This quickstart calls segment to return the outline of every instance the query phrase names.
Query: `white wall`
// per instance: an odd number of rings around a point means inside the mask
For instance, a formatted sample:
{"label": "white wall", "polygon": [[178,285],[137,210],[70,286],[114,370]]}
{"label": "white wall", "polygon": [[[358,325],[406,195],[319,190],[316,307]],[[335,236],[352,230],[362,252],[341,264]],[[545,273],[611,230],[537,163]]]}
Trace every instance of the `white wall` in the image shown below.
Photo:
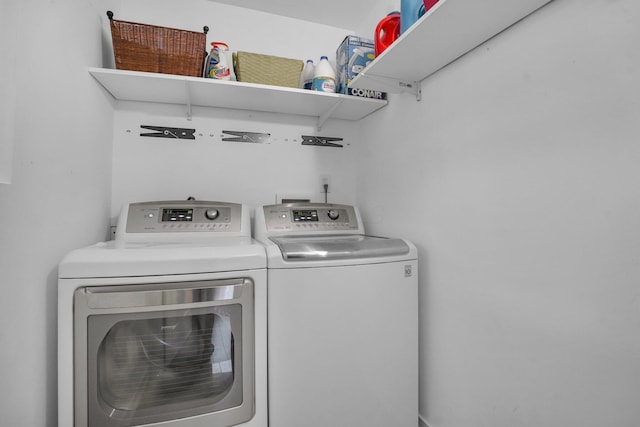
{"label": "white wall", "polygon": [[[241,202],[253,207],[276,202],[276,195],[310,196],[315,201],[323,200],[321,176],[330,176],[330,201],[352,203],[355,196],[355,167],[353,149],[359,138],[354,122],[330,120],[318,132],[315,118],[213,108],[194,108],[192,120],[186,120],[185,107],[122,102],[118,104],[114,133],[112,218],[114,222],[123,203],[145,200],[184,199],[191,195],[199,199]],[[123,19],[197,30],[203,25],[209,25],[208,41],[218,40],[228,42],[231,51],[240,50],[300,59],[310,58],[317,59],[322,55],[335,56],[335,51],[345,35],[344,30],[201,0],[189,0],[187,9],[169,0],[139,0],[124,4],[116,17]],[[196,141],[140,137],[141,125],[155,125],[196,129]],[[257,132],[271,134],[267,143],[257,144],[222,141],[224,130]],[[301,146],[301,135],[315,135],[343,138],[344,148]]]}
{"label": "white wall", "polygon": [[92,3],[81,0],[63,0],[48,2],[29,0],[12,0],[1,9],[12,13],[8,20],[3,16],[3,32],[12,36],[2,39],[3,51],[15,51],[15,58],[3,58],[2,67],[16,67],[9,84],[16,102],[2,95],[0,111],[7,112],[15,131],[8,135],[2,132],[2,137],[13,135],[12,184],[0,186],[0,274],[2,290],[0,301],[0,395],[0,423],[4,426],[57,426],[57,370],[56,319],[57,265],[65,253],[73,248],[89,244],[104,238],[108,223],[113,119],[112,107],[103,92],[87,72],[87,66],[98,66],[101,61],[100,18]]}
{"label": "white wall", "polygon": [[[67,251],[103,239],[110,219],[123,200],[172,197],[231,198],[240,192],[252,204],[267,203],[276,191],[314,191],[318,174],[334,173],[335,201],[359,201],[370,232],[408,237],[421,249],[421,412],[431,427],[612,425],[635,426],[640,415],[636,402],[640,391],[638,328],[640,324],[638,194],[638,85],[640,7],[632,0],[558,0],[426,81],[420,104],[408,96],[392,96],[390,105],[354,127],[363,129],[360,137],[350,125],[338,121],[327,126],[320,134],[345,137],[348,147],[338,150],[302,147],[286,140],[313,128],[313,120],[217,110],[196,110],[190,123],[174,107],[154,106],[143,111],[120,104],[114,120],[109,98],[85,70],[109,58],[97,28],[105,23],[104,10],[113,9],[117,17],[180,27],[211,26],[209,40],[225,40],[235,48],[293,57],[318,56],[341,41],[337,33],[306,48],[291,40],[285,24],[299,25],[264,14],[260,16],[270,28],[240,27],[230,12],[197,22],[185,18],[185,8],[168,9],[148,0],[134,2],[66,0],[47,2],[12,0],[1,8],[14,14],[2,34],[16,32],[22,36],[0,40],[2,51],[22,52],[14,79],[15,103],[3,92],[1,113],[13,121],[15,129],[0,136],[13,136],[12,185],[0,185],[0,269],[4,296],[0,300],[0,360],[2,425],[56,426],[56,265]],[[188,125],[217,135],[185,150],[164,141],[153,145],[134,135],[142,121]],[[222,144],[218,132],[229,124],[272,133],[274,142],[263,146]],[[162,167],[194,165],[192,178],[169,182],[159,173]],[[256,181],[228,181],[234,166]],[[287,186],[300,172],[305,175],[300,185]],[[111,142],[114,146],[112,184]],[[361,164],[361,175],[350,168]]]}
{"label": "white wall", "polygon": [[421,413],[430,427],[637,426],[640,419],[640,341],[637,336],[640,325],[640,144],[640,49],[640,4],[633,0],[557,0],[425,81],[421,103],[406,95],[392,97],[390,105],[363,123],[372,125],[359,149],[363,164],[357,197],[370,231],[413,238],[420,250],[421,318]]}
{"label": "white wall", "polygon": [[13,2],[2,2],[0,5],[0,39],[5,41],[0,44],[0,57],[3,58],[3,65],[0,69],[0,93],[3,99],[0,105],[0,185],[11,182],[12,172],[13,146],[14,145],[16,92],[13,82],[18,71],[18,53],[15,45],[9,42],[13,36],[12,31],[15,28],[10,24],[18,9],[17,3]]}
{"label": "white wall", "polygon": [[[323,201],[321,176],[330,176],[329,200],[334,202],[353,203],[355,195],[355,165],[353,154],[358,135],[350,122],[336,121],[327,124],[318,132],[313,118],[301,117],[284,117],[272,114],[194,108],[192,121],[185,119],[184,108],[152,105],[144,105],[145,112],[135,111],[141,106],[128,104],[117,111],[115,125],[112,217],[115,222],[121,206],[127,202],[146,200],[186,199],[190,195],[202,200],[221,200],[248,204],[251,208],[276,202],[276,196],[304,196],[316,201]],[[140,125],[156,125],[196,129],[196,140],[182,140],[142,137]],[[271,134],[266,143],[247,143],[221,141],[233,135],[223,134],[223,130],[246,131]],[[301,135],[320,135],[344,138],[342,148],[303,146]]]}

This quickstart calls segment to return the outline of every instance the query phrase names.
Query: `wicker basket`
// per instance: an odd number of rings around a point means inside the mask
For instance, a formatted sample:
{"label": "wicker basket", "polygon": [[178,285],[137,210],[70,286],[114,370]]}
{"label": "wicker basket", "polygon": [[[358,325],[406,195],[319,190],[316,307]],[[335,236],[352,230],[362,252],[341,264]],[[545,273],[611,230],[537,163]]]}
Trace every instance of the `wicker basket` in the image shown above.
{"label": "wicker basket", "polygon": [[232,54],[234,70],[236,75],[237,81],[270,85],[298,88],[301,74],[304,63],[300,60],[279,57],[240,51]]}
{"label": "wicker basket", "polygon": [[200,33],[183,30],[124,21],[114,20],[112,11],[108,11],[116,66],[117,69],[181,75],[201,77],[206,57],[206,35],[209,27],[204,26],[204,32]]}

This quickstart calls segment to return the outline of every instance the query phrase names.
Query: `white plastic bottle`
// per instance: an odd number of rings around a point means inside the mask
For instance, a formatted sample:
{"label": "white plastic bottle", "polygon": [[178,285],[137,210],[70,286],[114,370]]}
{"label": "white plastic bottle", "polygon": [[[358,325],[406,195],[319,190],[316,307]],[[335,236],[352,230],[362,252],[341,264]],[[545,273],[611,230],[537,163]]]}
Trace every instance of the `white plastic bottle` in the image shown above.
{"label": "white plastic bottle", "polygon": [[329,62],[327,56],[322,56],[319,63],[315,68],[315,72],[312,85],[312,90],[326,92],[336,92],[336,76],[335,71]]}
{"label": "white plastic bottle", "polygon": [[301,77],[300,87],[304,89],[310,90],[312,87],[313,80],[315,72],[315,66],[313,60],[309,59],[306,62],[302,72]]}

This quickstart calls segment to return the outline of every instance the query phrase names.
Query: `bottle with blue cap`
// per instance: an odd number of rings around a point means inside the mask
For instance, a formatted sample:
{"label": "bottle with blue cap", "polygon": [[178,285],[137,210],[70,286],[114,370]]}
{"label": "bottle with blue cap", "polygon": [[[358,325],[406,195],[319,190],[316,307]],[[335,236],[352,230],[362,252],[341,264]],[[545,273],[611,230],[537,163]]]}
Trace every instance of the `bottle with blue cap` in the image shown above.
{"label": "bottle with blue cap", "polygon": [[309,59],[306,62],[302,72],[300,86],[301,88],[309,90],[312,89],[312,84],[315,73],[315,66],[313,60]]}
{"label": "bottle with blue cap", "polygon": [[336,73],[329,61],[327,56],[321,56],[320,62],[318,64],[315,68],[315,72],[312,84],[312,90],[326,92],[336,92]]}

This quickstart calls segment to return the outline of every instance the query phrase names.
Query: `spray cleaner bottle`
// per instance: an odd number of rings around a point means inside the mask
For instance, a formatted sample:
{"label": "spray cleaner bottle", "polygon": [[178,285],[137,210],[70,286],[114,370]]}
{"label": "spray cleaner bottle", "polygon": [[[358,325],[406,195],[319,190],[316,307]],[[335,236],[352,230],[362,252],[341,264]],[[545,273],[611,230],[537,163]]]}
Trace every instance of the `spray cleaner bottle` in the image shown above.
{"label": "spray cleaner bottle", "polygon": [[227,44],[222,42],[211,42],[212,48],[206,60],[204,73],[203,77],[224,80],[230,80],[231,72],[226,56],[229,49]]}
{"label": "spray cleaner bottle", "polygon": [[336,76],[335,72],[333,68],[329,62],[327,56],[322,56],[319,63],[316,67],[312,84],[312,90],[326,92],[336,92]]}

